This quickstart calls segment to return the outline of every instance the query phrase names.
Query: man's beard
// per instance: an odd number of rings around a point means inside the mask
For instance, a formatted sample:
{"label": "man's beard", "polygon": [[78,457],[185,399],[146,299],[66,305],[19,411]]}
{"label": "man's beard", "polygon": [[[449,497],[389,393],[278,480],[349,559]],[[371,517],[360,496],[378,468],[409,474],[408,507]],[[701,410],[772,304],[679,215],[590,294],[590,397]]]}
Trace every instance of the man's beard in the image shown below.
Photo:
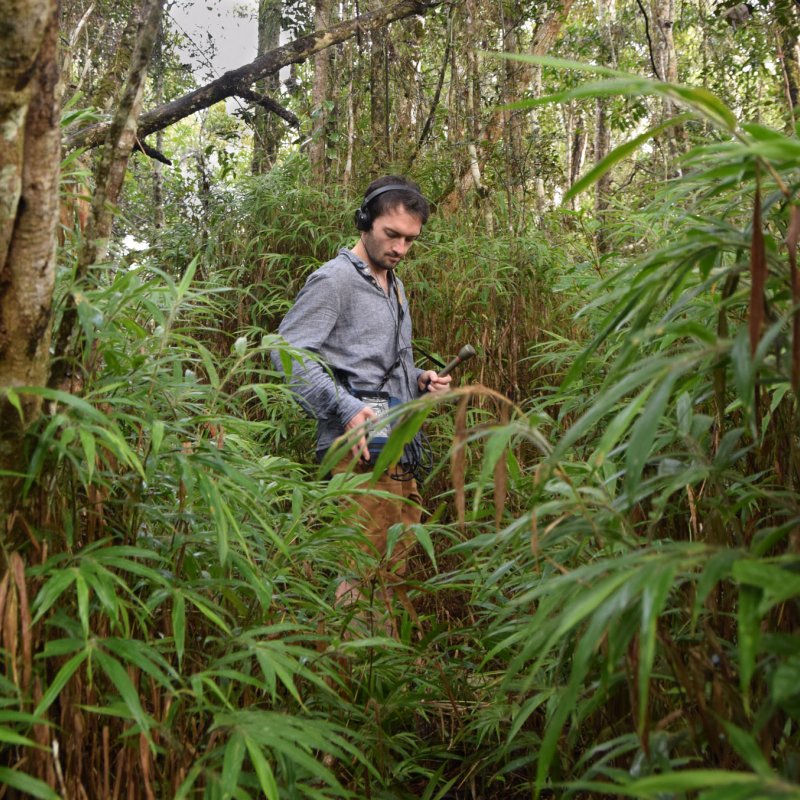
{"label": "man's beard", "polygon": [[364,242],[364,247],[370,260],[375,267],[389,271],[393,270],[402,259],[401,257],[391,262],[386,261],[383,257],[379,257],[375,255],[371,246]]}

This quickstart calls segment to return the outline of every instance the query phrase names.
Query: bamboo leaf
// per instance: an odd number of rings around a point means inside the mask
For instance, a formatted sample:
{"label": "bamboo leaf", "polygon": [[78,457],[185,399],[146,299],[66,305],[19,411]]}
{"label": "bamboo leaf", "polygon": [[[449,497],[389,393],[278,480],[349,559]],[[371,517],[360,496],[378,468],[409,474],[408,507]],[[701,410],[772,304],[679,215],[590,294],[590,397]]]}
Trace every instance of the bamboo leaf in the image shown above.
{"label": "bamboo leaf", "polygon": [[13,387],[8,387],[3,390],[3,394],[5,398],[18,413],[20,421],[24,423],[25,419],[24,412],[20,401],[19,396]]}
{"label": "bamboo leaf", "polygon": [[655,388],[645,408],[634,426],[627,446],[626,461],[625,488],[628,495],[633,497],[639,484],[644,467],[650,457],[653,444],[660,423],[677,377],[676,373],[670,372],[654,382]]}
{"label": "bamboo leaf", "polygon": [[245,741],[250,759],[259,781],[259,785],[267,800],[279,800],[279,789],[273,772],[269,763],[262,753],[258,745],[249,737],[245,737]]}
{"label": "bamboo leaf", "polygon": [[71,570],[57,571],[48,579],[37,595],[34,601],[33,606],[36,612],[33,619],[33,625],[44,616],[44,615],[52,606],[72,584],[75,580],[77,576],[77,571]]}
{"label": "bamboo leaf", "polygon": [[199,261],[200,256],[197,254],[192,259],[185,269],[180,282],[177,287],[176,292],[176,302],[181,303],[188,290],[190,285],[195,275]]}
{"label": "bamboo leaf", "polygon": [[75,577],[76,583],[76,591],[78,603],[79,618],[81,623],[81,627],[85,638],[88,639],[89,635],[89,591],[88,586],[82,574],[78,572]]}
{"label": "bamboo leaf", "polygon": [[183,594],[177,589],[173,594],[173,602],[171,616],[172,626],[177,658],[179,666],[182,664],[185,647],[186,624],[185,603]]}
{"label": "bamboo leaf", "polygon": [[223,800],[228,800],[236,795],[246,747],[245,739],[242,734],[234,730],[229,738],[225,748],[222,767],[222,774],[220,784]]}
{"label": "bamboo leaf", "polygon": [[739,591],[737,617],[738,643],[738,653],[740,686],[746,711],[749,713],[750,705],[750,686],[755,667],[756,659],[759,647],[760,633],[760,618],[758,612],[758,608],[763,592],[758,588],[746,585],[741,585]]}
{"label": "bamboo leaf", "polygon": [[138,692],[124,667],[116,659],[98,649],[94,653],[94,657],[122,699],[131,716],[137,723],[149,742],[153,746],[150,731],[153,721],[145,712],[141,704]]}
{"label": "bamboo leaf", "polygon": [[28,796],[45,800],[60,800],[59,795],[44,782],[27,774],[5,767],[0,767],[0,785],[4,785],[12,788],[24,793]]}
{"label": "bamboo leaf", "polygon": [[39,746],[36,742],[6,727],[0,726],[0,742],[16,746],[31,747],[35,748]]}
{"label": "bamboo leaf", "polygon": [[722,724],[734,749],[753,771],[762,776],[771,777],[775,774],[763,754],[760,747],[752,735],[727,720],[722,720]]}
{"label": "bamboo leaf", "polygon": [[434,569],[438,571],[436,560],[435,549],[429,532],[424,525],[412,525],[411,529],[416,539],[420,544],[433,565]]}
{"label": "bamboo leaf", "polygon": [[659,619],[662,613],[675,579],[675,568],[671,565],[663,567],[659,565],[657,569],[652,570],[650,579],[645,582],[642,593],[639,650],[638,688],[639,694],[638,724],[640,739],[646,741],[646,729],[649,704],[651,674],[655,658],[657,631]]}
{"label": "bamboo leaf", "polygon": [[33,713],[37,717],[41,716],[52,704],[58,697],[60,693],[68,681],[81,665],[88,658],[90,650],[83,650],[68,660],[60,669],[47,688],[42,698]]}
{"label": "bamboo leaf", "polygon": [[751,279],[751,289],[749,311],[750,352],[755,355],[761,336],[764,320],[764,290],[767,273],[767,264],[764,239],[761,218],[761,202],[760,191],[757,187],[754,199],[752,221],[752,232],[750,265]]}
{"label": "bamboo leaf", "polygon": [[79,431],[79,435],[86,459],[87,469],[87,474],[85,482],[88,485],[91,481],[95,464],[96,452],[95,440],[91,432],[80,426]]}

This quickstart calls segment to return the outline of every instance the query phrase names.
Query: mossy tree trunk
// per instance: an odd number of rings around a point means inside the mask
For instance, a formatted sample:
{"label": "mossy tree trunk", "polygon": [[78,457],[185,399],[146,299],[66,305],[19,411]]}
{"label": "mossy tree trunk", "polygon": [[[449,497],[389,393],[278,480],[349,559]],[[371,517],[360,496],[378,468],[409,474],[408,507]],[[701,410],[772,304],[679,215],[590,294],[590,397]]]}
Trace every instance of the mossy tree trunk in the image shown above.
{"label": "mossy tree trunk", "polygon": [[[316,53],[314,57],[314,77],[312,89],[312,137],[310,145],[309,156],[313,178],[320,185],[325,185],[327,176],[327,149],[326,145],[328,114],[328,105],[330,101],[331,85],[331,61],[330,50],[326,49]],[[331,21],[331,0],[315,0],[315,31],[327,30]]]}
{"label": "mossy tree trunk", "polygon": [[30,394],[16,396],[13,391],[21,386],[44,386],[48,376],[51,308],[55,274],[55,238],[58,215],[58,186],[60,155],[57,3],[53,0],[0,0],[0,10],[0,129],[4,133],[0,139],[0,535],[4,550],[3,562],[17,545],[12,537],[6,540],[8,519],[16,502],[17,482],[13,475],[25,469],[23,439],[25,427],[40,414],[41,399]]}
{"label": "mossy tree trunk", "polygon": [[[252,170],[254,174],[263,174],[269,171],[274,163],[283,131],[282,124],[273,113],[260,106],[256,106],[254,113],[253,148]],[[279,47],[280,39],[282,4],[281,0],[260,0],[258,16],[258,57]],[[279,73],[274,73],[266,76],[255,85],[256,92],[265,94],[274,99],[280,86]]]}

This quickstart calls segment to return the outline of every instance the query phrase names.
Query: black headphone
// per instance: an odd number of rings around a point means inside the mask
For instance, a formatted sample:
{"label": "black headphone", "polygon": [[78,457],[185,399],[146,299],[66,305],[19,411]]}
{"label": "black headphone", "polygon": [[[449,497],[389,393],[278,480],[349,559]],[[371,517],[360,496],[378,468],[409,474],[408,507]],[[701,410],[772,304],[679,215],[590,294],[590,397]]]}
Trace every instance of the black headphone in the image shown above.
{"label": "black headphone", "polygon": [[400,190],[412,193],[424,199],[420,192],[419,192],[412,187],[404,184],[390,184],[376,189],[365,197],[359,209],[356,210],[354,218],[357,230],[362,231],[370,231],[374,220],[368,206],[375,198],[384,193],[390,191]]}

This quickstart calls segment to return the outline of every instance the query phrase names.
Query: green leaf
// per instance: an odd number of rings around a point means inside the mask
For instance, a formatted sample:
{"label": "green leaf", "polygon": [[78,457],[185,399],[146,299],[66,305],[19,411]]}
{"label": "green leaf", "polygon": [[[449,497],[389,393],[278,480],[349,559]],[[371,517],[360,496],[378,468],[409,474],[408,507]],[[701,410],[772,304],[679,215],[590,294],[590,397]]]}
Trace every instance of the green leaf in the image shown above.
{"label": "green leaf", "polygon": [[164,438],[165,426],[164,422],[160,420],[156,420],[152,425],[151,436],[151,452],[153,456],[158,455]]}
{"label": "green leaf", "polygon": [[743,696],[745,707],[749,714],[750,684],[755,668],[756,657],[758,652],[760,632],[760,617],[758,613],[758,607],[762,597],[762,590],[744,584],[739,591],[737,617],[740,688]]}
{"label": "green leaf", "polygon": [[37,743],[13,730],[2,726],[0,726],[0,742],[16,746],[31,747],[38,747]]}
{"label": "green leaf", "polygon": [[751,734],[738,727],[729,721],[721,720],[722,724],[726,731],[729,740],[734,749],[753,771],[764,777],[774,777],[775,774],[763,754],[759,745]]}
{"label": "green leaf", "polygon": [[777,666],[772,676],[771,691],[773,702],[779,707],[800,693],[800,656],[793,656]]}
{"label": "green leaf", "polygon": [[33,605],[36,612],[33,619],[34,624],[43,617],[50,608],[62,595],[71,585],[77,576],[77,570],[62,570],[54,573],[47,581],[36,596]]}
{"label": "green leaf", "polygon": [[223,800],[228,800],[236,795],[245,752],[245,740],[242,734],[234,730],[229,738],[225,748],[222,767],[221,786]]}
{"label": "green leaf", "polygon": [[655,656],[658,621],[673,585],[676,570],[672,565],[664,566],[659,564],[651,573],[650,579],[646,581],[642,592],[639,655],[638,683],[639,695],[638,723],[640,737],[644,736],[646,722],[649,705],[650,679]]}
{"label": "green leaf", "polygon": [[131,716],[137,723],[151,745],[154,747],[149,730],[154,722],[145,712],[141,705],[139,694],[125,668],[114,658],[98,649],[94,653],[94,657],[101,667],[122,699]]}
{"label": "green leaf", "polygon": [[85,483],[88,485],[91,481],[95,464],[96,452],[95,440],[91,432],[83,427],[79,427],[79,435],[85,456],[87,467],[87,473]]}
{"label": "green leaf", "polygon": [[644,467],[651,455],[652,446],[675,382],[677,374],[671,371],[661,378],[654,381],[655,388],[645,408],[634,426],[627,446],[626,463],[625,488],[629,496],[633,497],[639,484]]}
{"label": "green leaf", "polygon": [[4,390],[5,398],[18,413],[21,422],[25,422],[24,414],[18,394],[13,388],[9,387]]}
{"label": "green leaf", "polygon": [[41,700],[35,710],[34,715],[38,717],[42,715],[52,704],[58,697],[63,688],[72,676],[88,657],[90,652],[88,649],[78,653],[71,658],[63,665],[47,688]]}
{"label": "green leaf", "polygon": [[697,582],[696,586],[692,619],[692,624],[695,625],[706,599],[717,584],[723,579],[730,575],[735,562],[742,557],[742,553],[732,550],[724,549],[712,555],[707,561]]}
{"label": "green leaf", "polygon": [[4,767],[0,767],[0,785],[4,785],[12,788],[24,793],[29,796],[43,800],[60,800],[60,796],[44,782],[25,773],[20,772]]}
{"label": "green leaf", "polygon": [[430,560],[435,570],[438,571],[435,553],[435,549],[429,532],[425,526],[421,524],[416,524],[411,526],[411,530]]}
{"label": "green leaf", "polygon": [[272,768],[262,753],[258,745],[249,737],[245,737],[245,741],[250,759],[259,781],[259,785],[267,800],[279,800],[279,792],[277,783]]}
{"label": "green leaf", "polygon": [[200,254],[196,254],[186,268],[180,282],[177,287],[176,294],[176,298],[177,302],[181,302],[187,291],[193,279],[199,262]]}
{"label": "green leaf", "polygon": [[182,663],[185,647],[186,622],[185,605],[184,595],[177,589],[173,594],[173,600],[171,616],[174,641],[179,665],[183,664]]}
{"label": "green leaf", "polygon": [[81,627],[85,638],[88,639],[89,635],[89,590],[86,581],[81,573],[77,571],[76,578],[76,590],[78,605],[79,618],[81,623]]}

